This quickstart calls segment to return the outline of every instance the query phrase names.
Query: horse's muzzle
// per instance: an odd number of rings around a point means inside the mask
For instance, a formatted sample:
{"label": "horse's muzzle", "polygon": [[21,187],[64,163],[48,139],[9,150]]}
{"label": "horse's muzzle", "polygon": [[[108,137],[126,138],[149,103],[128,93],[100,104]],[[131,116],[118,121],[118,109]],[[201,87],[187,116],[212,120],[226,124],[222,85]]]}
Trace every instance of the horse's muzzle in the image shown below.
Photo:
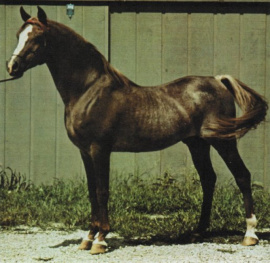
{"label": "horse's muzzle", "polygon": [[10,60],[6,62],[7,72],[8,70],[9,75],[14,76],[19,76],[23,74],[22,65],[21,67],[22,61],[21,57],[17,56],[15,56],[13,55]]}

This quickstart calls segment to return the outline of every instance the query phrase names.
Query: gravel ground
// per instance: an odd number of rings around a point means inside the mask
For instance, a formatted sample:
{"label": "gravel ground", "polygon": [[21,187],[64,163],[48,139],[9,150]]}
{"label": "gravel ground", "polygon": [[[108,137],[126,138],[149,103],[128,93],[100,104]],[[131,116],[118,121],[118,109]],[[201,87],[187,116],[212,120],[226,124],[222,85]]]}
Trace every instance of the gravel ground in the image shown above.
{"label": "gravel ground", "polygon": [[[57,263],[86,262],[100,262],[104,263],[121,262],[136,262],[145,263],[153,262],[157,263],[162,262],[235,262],[270,262],[270,229],[260,236],[261,240],[259,245],[252,247],[244,247],[239,244],[234,244],[235,240],[229,244],[224,244],[214,241],[213,239],[209,242],[182,245],[178,244],[170,244],[159,241],[151,242],[146,242],[137,238],[132,241],[128,241],[114,234],[109,234],[107,241],[110,245],[109,250],[106,254],[91,256],[88,251],[81,251],[77,249],[82,239],[88,233],[85,231],[77,230],[73,232],[49,230],[44,231],[38,228],[19,227],[12,230],[0,230],[0,262],[25,262],[29,263],[34,262],[53,262]],[[219,237],[219,240],[229,242],[232,240],[224,240],[229,237]],[[240,236],[235,239],[241,239]]]}

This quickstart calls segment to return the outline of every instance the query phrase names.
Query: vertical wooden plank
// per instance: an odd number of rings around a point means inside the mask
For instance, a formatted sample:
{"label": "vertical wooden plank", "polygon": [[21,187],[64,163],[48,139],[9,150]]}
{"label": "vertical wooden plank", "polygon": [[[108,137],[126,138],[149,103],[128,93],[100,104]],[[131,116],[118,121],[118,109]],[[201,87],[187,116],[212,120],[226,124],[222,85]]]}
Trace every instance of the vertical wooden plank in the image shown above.
{"label": "vertical wooden plank", "polygon": [[[80,175],[82,170],[82,165],[80,156],[79,151],[72,143],[68,138],[64,123],[64,106],[62,100],[58,93],[57,100],[57,104],[56,139],[56,172],[57,178],[61,178],[70,179]],[[66,12],[66,6],[57,6],[57,21],[66,25],[70,27],[80,34],[83,32],[82,27],[82,18],[83,16],[82,7],[76,6],[76,15],[73,16],[71,20],[67,17]]]}
{"label": "vertical wooden plank", "polygon": [[[269,190],[270,190],[270,115],[268,110],[268,114],[266,117],[265,127],[264,132],[265,136],[264,147],[264,175],[263,179],[264,187]],[[270,82],[270,15],[266,15],[266,26],[265,30],[266,40],[266,62],[265,75],[266,73],[264,86],[265,92],[265,96],[268,102],[270,101],[270,86],[269,88]]]}
{"label": "vertical wooden plank", "polygon": [[[0,132],[0,169],[2,168],[1,167],[5,167],[5,154],[4,156],[5,148],[5,84],[1,82],[0,87],[0,128],[1,126]],[[5,5],[0,5],[0,59],[4,64],[6,60],[6,53],[5,55],[6,45],[6,14]],[[3,79],[6,77],[6,70],[4,66],[0,68],[0,78]]]}
{"label": "vertical wooden plank", "polygon": [[[52,183],[54,178],[56,177],[56,149],[55,145],[56,141],[56,107],[57,91],[50,73],[46,65],[42,65],[32,69],[31,80],[31,154],[31,167],[30,176],[32,181],[39,184],[43,183],[45,184]],[[56,6],[41,6],[46,13],[49,19],[56,20]],[[32,6],[32,16],[37,16],[37,10],[36,6]]]}
{"label": "vertical wooden plank", "polygon": [[162,81],[163,83],[171,81],[186,75],[188,67],[187,65],[188,57],[188,37],[188,15],[186,14],[164,13],[166,14],[162,14],[162,76]]}
{"label": "vertical wooden plank", "polygon": [[214,47],[213,35],[214,29],[214,23],[213,14],[197,14],[189,14],[188,35],[189,33],[189,47],[188,52],[189,56],[188,67],[188,74],[195,75],[213,75],[213,69]]}
{"label": "vertical wooden plank", "polygon": [[[240,14],[218,14],[214,16],[214,75],[229,74],[235,77],[239,78],[239,69],[240,59],[239,55],[240,35]],[[215,170],[218,175],[218,181],[225,181],[232,178],[231,174],[224,162],[220,157],[215,150],[211,149],[211,158],[213,162],[213,166]]]}
{"label": "vertical wooden plank", "polygon": [[[265,76],[265,48],[266,38],[265,34],[266,16],[263,14],[245,14],[241,16],[241,42],[240,49],[241,54],[240,63],[240,79],[249,86],[261,94],[264,94]],[[258,130],[251,131],[243,138],[240,140],[239,147],[241,151],[243,159],[252,173],[252,179],[258,181],[263,182],[264,166],[264,123],[258,127]]]}
{"label": "vertical wooden plank", "polygon": [[[145,85],[157,85],[161,83],[161,66],[162,62],[161,57],[161,13],[138,13],[137,16],[137,23],[136,56],[137,63],[136,74],[136,80],[138,84]],[[139,173],[146,173],[147,175],[151,175],[151,178],[160,175],[160,152],[152,152],[150,153],[142,153],[136,154],[136,165]]]}
{"label": "vertical wooden plank", "polygon": [[[205,76],[213,75],[214,65],[214,19],[213,14],[208,13],[206,14],[199,14],[193,13],[188,15],[188,75],[207,75]],[[193,166],[193,163],[190,154],[188,154],[187,161],[187,167]]]}
{"label": "vertical wooden plank", "polygon": [[141,85],[148,85],[152,86],[161,84],[161,21],[161,13],[138,13],[137,16],[137,38],[136,43],[137,47],[137,56],[136,81]]}
{"label": "vertical wooden plank", "polygon": [[240,62],[239,57],[240,30],[240,14],[215,14],[214,37],[214,75],[229,74],[235,77],[239,78],[239,66]]}
{"label": "vertical wooden plank", "polygon": [[60,6],[57,6],[58,13],[57,17],[57,21],[75,30],[76,32],[77,33],[81,35],[83,34],[83,24],[82,26],[83,20],[83,6],[75,5],[74,14],[71,19],[66,15],[66,6],[64,5]]}
{"label": "vertical wooden plank", "polygon": [[[118,69],[133,81],[135,81],[136,77],[136,14],[134,13],[113,13],[110,18],[111,24],[111,38],[110,47],[111,61],[112,65]],[[135,173],[135,153],[113,153],[111,157],[111,168],[113,176],[117,176],[118,175],[124,178],[131,174]]]}
{"label": "vertical wooden plank", "polygon": [[[110,45],[111,59],[111,64],[118,69],[125,75],[133,81],[136,81],[136,13],[112,13],[111,16],[111,41]],[[118,29],[121,28],[121,30]]]}
{"label": "vertical wooden plank", "polygon": [[[29,132],[31,120],[30,102],[31,98],[30,89],[30,78],[31,72],[27,71],[21,79],[6,83],[6,127],[5,135],[6,145],[5,149],[6,161],[5,165],[24,173],[28,176],[30,172],[30,141],[31,133]],[[16,34],[19,28],[23,24],[19,12],[19,6],[13,5],[12,6],[6,5],[6,57],[9,58],[13,52],[17,44],[16,38]],[[30,7],[25,7],[26,11],[30,13]]]}
{"label": "vertical wooden plank", "polygon": [[[188,26],[187,14],[181,14],[167,13],[162,15],[162,83],[168,82],[183,76],[187,75],[188,55],[188,42],[188,38],[187,24]],[[186,167],[187,155],[187,147],[180,143],[178,144],[161,151],[161,174],[167,171],[174,173],[178,173]]]}
{"label": "vertical wooden plank", "polygon": [[109,25],[109,11],[107,6],[88,6],[90,7],[85,6],[83,9],[83,36],[90,42],[97,47],[100,52],[107,58],[108,58],[108,43],[109,33],[108,29]]}

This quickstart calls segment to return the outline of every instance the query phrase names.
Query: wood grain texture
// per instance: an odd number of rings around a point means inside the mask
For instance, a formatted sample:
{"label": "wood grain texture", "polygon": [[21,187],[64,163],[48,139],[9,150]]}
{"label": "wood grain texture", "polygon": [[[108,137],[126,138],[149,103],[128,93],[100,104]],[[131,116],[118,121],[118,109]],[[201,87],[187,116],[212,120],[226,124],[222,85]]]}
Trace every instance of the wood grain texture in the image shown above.
{"label": "wood grain texture", "polygon": [[[5,166],[5,93],[6,95],[5,83],[1,83],[0,86],[0,128],[1,126],[0,133],[0,168]],[[6,18],[6,11],[5,6],[1,6],[0,11],[0,54],[1,61],[6,61],[6,22],[5,24]],[[6,76],[6,72],[5,67],[0,67],[0,79],[4,79]]]}
{"label": "wood grain texture", "polygon": [[[269,111],[264,126],[264,134],[265,138],[264,145],[264,169],[263,184],[266,189],[270,189],[270,116]],[[266,55],[265,60],[266,58],[265,69],[265,81],[264,85],[265,91],[264,95],[268,100],[269,103],[270,101],[270,87],[269,89],[270,81],[270,17],[268,14],[266,17],[266,30],[265,28],[266,34]]]}
{"label": "wood grain texture", "polygon": [[[6,83],[5,128],[5,166],[12,167],[18,171],[25,173],[28,177],[30,174],[30,142],[31,134],[30,130],[31,120],[31,96],[30,81],[31,71],[25,73],[23,78],[10,82]],[[17,44],[15,35],[17,31],[22,24],[22,21],[18,11],[20,7],[16,6],[6,6],[6,57],[9,59]],[[30,7],[26,7],[27,12],[31,12]]]}
{"label": "wood grain texture", "polygon": [[[240,38],[240,78],[249,86],[261,94],[265,94],[265,74],[266,30],[265,26],[266,22],[266,15],[245,14],[241,16],[240,27],[241,27]],[[263,182],[264,166],[264,146],[265,142],[264,131],[264,124],[262,124],[254,131],[250,131],[239,143],[239,148],[242,156],[251,172],[254,180]]]}

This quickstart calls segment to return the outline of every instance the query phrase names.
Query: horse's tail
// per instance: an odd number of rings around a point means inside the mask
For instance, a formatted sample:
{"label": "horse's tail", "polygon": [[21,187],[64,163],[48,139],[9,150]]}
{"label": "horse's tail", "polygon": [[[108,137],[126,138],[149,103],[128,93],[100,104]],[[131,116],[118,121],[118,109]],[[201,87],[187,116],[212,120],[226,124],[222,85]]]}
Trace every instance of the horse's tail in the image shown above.
{"label": "horse's tail", "polygon": [[250,129],[255,129],[260,122],[264,121],[267,111],[268,105],[265,99],[259,94],[240,81],[228,75],[215,76],[217,81],[219,81],[230,91],[243,113],[243,115],[239,117],[233,118],[226,118],[218,119],[216,123],[211,123],[207,128],[210,132],[208,137],[214,137],[224,139],[231,139],[240,138],[246,134]]}

